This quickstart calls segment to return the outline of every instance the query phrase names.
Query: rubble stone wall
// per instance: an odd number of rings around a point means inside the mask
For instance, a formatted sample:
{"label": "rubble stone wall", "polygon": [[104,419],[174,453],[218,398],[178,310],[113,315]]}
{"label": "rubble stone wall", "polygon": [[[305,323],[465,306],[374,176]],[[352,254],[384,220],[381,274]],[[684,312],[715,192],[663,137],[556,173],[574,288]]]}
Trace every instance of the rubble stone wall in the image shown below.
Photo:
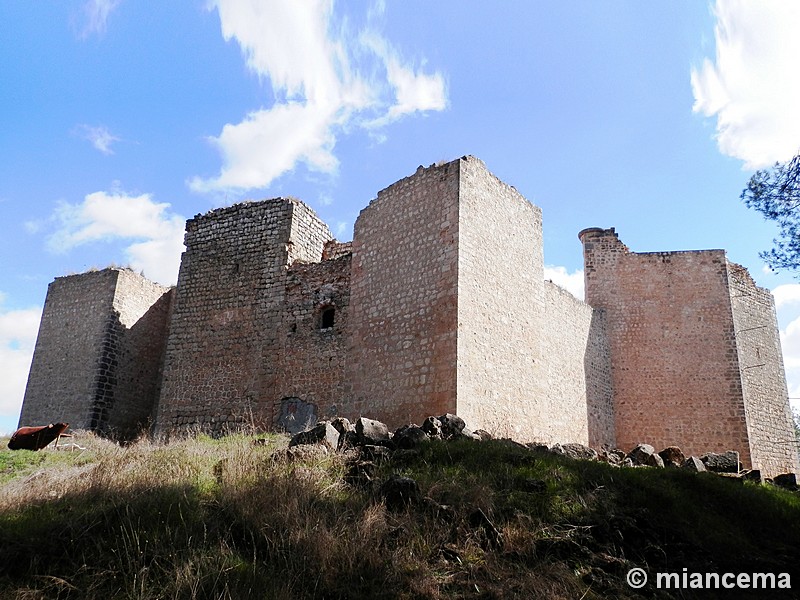
{"label": "rubble stone wall", "polygon": [[310,207],[291,197],[237,204],[189,219],[177,288],[172,292],[128,270],[113,269],[56,279],[49,288],[20,420],[25,426],[59,421],[121,437],[130,437],[152,417],[156,434],[202,430],[219,433],[238,428],[299,430],[323,418],[373,416],[394,427],[445,413],[457,413],[472,426],[521,441],[603,443],[629,449],[643,441],[658,447],[679,445],[687,455],[736,449],[744,466],[760,467],[767,474],[798,469],[773,300],[740,266],[729,264],[723,251],[632,253],[611,228],[582,230],[587,304],[544,279],[541,211],[472,156],[423,168],[379,192],[356,219],[353,243],[339,243]]}
{"label": "rubble stone wall", "polygon": [[293,199],[276,199],[257,203],[244,203],[212,211],[188,221],[185,239],[186,249],[182,259],[166,351],[162,389],[156,419],[156,433],[198,428],[213,431],[249,426],[271,428],[280,374],[280,353],[284,345],[282,329],[287,268],[295,260],[320,260],[325,242],[333,238],[326,226],[302,203]]}
{"label": "rubble stone wall", "polygon": [[287,273],[285,309],[280,332],[282,342],[277,389],[279,393],[274,395],[273,415],[277,415],[276,427],[290,430],[297,426],[296,405],[307,406],[316,419],[332,417],[341,414],[349,418],[351,411],[345,385],[345,370],[347,362],[347,343],[349,326],[350,272],[351,254],[344,254],[337,258],[316,263],[295,262]]}
{"label": "rubble stone wall", "polygon": [[54,422],[68,422],[73,429],[88,429],[90,412],[94,401],[97,372],[103,340],[112,311],[117,275],[114,270],[107,269],[57,278],[49,285],[20,417],[19,426],[45,425]]}
{"label": "rubble stone wall", "polygon": [[[500,181],[477,159],[460,160],[460,198],[458,220],[458,414],[473,426],[485,429],[493,434],[521,440],[549,440],[555,431],[550,419],[561,407],[548,407],[547,370],[543,356],[541,333],[545,327],[543,290],[544,284],[541,210],[530,203],[512,187]],[[585,415],[582,441],[586,441]]]}
{"label": "rubble stone wall", "polygon": [[148,432],[152,424],[152,413],[160,392],[161,373],[172,299],[175,290],[154,283],[130,270],[119,270],[114,300],[116,319],[108,332],[117,337],[116,368],[116,384],[113,401],[107,408],[107,419],[99,424],[98,428],[117,438],[130,439],[143,432]]}

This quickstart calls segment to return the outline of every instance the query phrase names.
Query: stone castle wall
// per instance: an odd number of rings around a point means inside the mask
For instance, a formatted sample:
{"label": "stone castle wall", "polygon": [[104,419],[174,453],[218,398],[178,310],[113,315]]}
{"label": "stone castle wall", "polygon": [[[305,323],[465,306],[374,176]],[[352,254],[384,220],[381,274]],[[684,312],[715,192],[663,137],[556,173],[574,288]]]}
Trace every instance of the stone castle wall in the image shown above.
{"label": "stone castle wall", "polygon": [[596,448],[615,445],[615,436],[610,356],[604,313],[578,300],[568,292],[546,280],[544,288],[544,304],[545,326],[542,331],[542,354],[546,368],[543,380],[547,382],[545,410],[540,428],[544,430],[540,439],[558,442],[567,439],[584,443]]}
{"label": "stone castle wall", "polygon": [[346,376],[348,348],[351,255],[347,253],[335,258],[315,263],[298,262],[290,267],[287,276],[284,314],[281,329],[282,347],[277,356],[279,377],[272,397],[274,402],[273,415],[278,415],[273,421],[277,427],[293,431],[319,419],[349,413],[350,407]]}
{"label": "stone castle wall", "polygon": [[108,376],[116,380],[115,388],[106,408],[107,420],[98,415],[98,429],[119,439],[129,439],[147,431],[152,424],[154,405],[160,393],[161,370],[165,346],[171,306],[174,291],[152,282],[130,270],[117,270],[117,282],[113,304],[115,316],[111,321],[107,342],[109,346],[116,346],[116,369],[108,368]]}
{"label": "stone castle wall", "polygon": [[769,293],[756,287],[744,269],[727,261],[723,250],[649,253],[631,253],[612,230],[589,229],[580,233],[584,247],[587,302],[606,311],[608,322],[617,444],[624,448],[645,441],[659,447],[678,445],[688,454],[736,449],[743,465],[773,472],[796,468],[796,453],[790,441],[775,443],[792,435],[791,423],[773,302]]}
{"label": "stone castle wall", "polygon": [[300,430],[322,418],[370,416],[393,427],[454,411],[475,427],[523,441],[569,442],[632,447],[643,440],[657,446],[680,445],[687,454],[736,448],[743,462],[771,473],[797,468],[773,299],[719,250],[636,254],[620,242],[613,229],[583,230],[587,305],[544,279],[541,211],[489,172],[479,159],[468,157],[422,169],[379,192],[356,220],[353,243],[340,243],[310,208],[294,198],[241,203],[188,220],[178,287],[171,292],[123,269],[59,278],[50,286],[21,419],[23,425],[60,420],[126,438],[153,418],[157,435],[200,430],[220,433],[239,428]]}
{"label": "stone castle wall", "polygon": [[111,314],[117,276],[111,269],[57,278],[49,285],[20,417],[20,425],[38,425],[58,421],[70,423],[72,427],[88,426],[90,413],[94,403],[101,350]]}
{"label": "stone castle wall", "polygon": [[747,433],[727,280],[727,262],[723,251],[636,254],[631,252],[619,242],[613,230],[590,230],[581,232],[585,255],[586,301],[606,311],[611,354],[616,438],[618,446],[631,447],[643,441],[659,447],[675,445],[692,454],[733,448],[739,451],[744,464],[750,463]]}

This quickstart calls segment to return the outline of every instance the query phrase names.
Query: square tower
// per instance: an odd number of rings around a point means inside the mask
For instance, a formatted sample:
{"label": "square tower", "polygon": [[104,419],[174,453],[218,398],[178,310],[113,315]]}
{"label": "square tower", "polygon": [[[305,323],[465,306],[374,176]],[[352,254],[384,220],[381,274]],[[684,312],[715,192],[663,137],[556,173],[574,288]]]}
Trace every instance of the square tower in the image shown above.
{"label": "square tower", "polygon": [[160,370],[171,298],[170,289],[152,282],[128,269],[107,268],[103,270],[57,278],[49,286],[20,418],[20,426],[45,424],[58,421],[68,422],[73,429],[87,429],[122,439],[133,437],[149,425],[154,404],[158,395]]}
{"label": "square tower", "polygon": [[288,268],[295,261],[320,261],[325,243],[333,239],[327,226],[303,203],[295,199],[278,198],[256,202],[245,202],[197,216],[187,222],[185,240],[186,250],[182,259],[166,350],[161,394],[157,410],[156,433],[199,428],[216,432],[248,425],[268,430],[273,426],[275,403],[279,403],[282,357],[286,332],[283,326]]}
{"label": "square tower", "polygon": [[617,445],[626,450],[643,441],[657,447],[678,446],[688,455],[736,449],[745,468],[760,468],[768,475],[797,470],[797,458],[773,300],[768,291],[757,287],[744,268],[729,262],[723,250],[633,253],[620,241],[614,229],[591,228],[579,233],[584,250],[587,303],[605,311],[608,325]]}

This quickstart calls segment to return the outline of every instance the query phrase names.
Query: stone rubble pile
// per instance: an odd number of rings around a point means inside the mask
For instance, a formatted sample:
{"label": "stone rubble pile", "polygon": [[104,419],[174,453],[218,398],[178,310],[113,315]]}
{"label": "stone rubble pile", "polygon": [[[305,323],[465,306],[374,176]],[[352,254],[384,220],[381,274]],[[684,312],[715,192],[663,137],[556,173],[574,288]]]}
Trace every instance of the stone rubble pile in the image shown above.
{"label": "stone rubble pile", "polygon": [[[290,457],[305,458],[332,452],[356,451],[348,462],[350,468],[345,478],[351,483],[357,485],[372,483],[376,464],[392,455],[413,450],[433,439],[486,441],[493,438],[487,431],[469,429],[462,418],[450,413],[437,417],[429,415],[420,426],[414,424],[404,425],[392,433],[383,422],[361,417],[353,424],[346,418],[338,417],[330,421],[320,421],[311,429],[295,434],[290,440],[288,453]],[[532,443],[522,444],[506,438],[504,441],[534,452],[556,454],[579,460],[599,460],[615,467],[628,468],[644,467],[663,468],[678,468],[696,472],[710,472],[741,481],[766,482],[792,490],[798,490],[796,475],[792,472],[762,479],[760,470],[742,470],[738,452],[731,450],[720,453],[707,453],[699,457],[684,455],[680,448],[671,446],[657,452],[652,445],[641,443],[627,453],[623,450],[604,447],[598,451],[579,443],[554,444]],[[395,508],[421,501],[415,481],[394,475],[380,486],[380,494],[385,500],[388,507]]]}

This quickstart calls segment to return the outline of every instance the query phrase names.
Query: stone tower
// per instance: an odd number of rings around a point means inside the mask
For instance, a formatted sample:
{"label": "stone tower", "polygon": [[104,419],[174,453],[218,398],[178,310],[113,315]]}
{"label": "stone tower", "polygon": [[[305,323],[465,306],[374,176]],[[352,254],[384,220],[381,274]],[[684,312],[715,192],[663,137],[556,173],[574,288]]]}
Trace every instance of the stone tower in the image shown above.
{"label": "stone tower", "polygon": [[269,429],[273,426],[275,404],[280,401],[281,353],[286,332],[283,326],[288,267],[296,261],[320,262],[326,241],[334,239],[328,228],[305,204],[297,200],[280,198],[261,202],[243,203],[199,215],[187,222],[185,240],[186,250],[182,258],[164,362],[162,389],[156,413],[156,433],[202,428],[216,432],[248,424],[258,429]]}
{"label": "stone tower", "polygon": [[351,281],[348,379],[352,385],[352,414],[378,414],[393,425],[419,421],[429,414],[458,413],[474,426],[517,439],[550,441],[610,442],[613,437],[605,339],[600,321],[591,308],[544,280],[541,210],[489,172],[483,162],[473,157],[466,157],[424,169],[386,188],[362,211],[355,225]]}
{"label": "stone tower", "polygon": [[687,455],[736,449],[744,466],[763,469],[767,473],[797,471],[797,458],[773,299],[768,291],[757,287],[744,268],[727,261],[724,250],[633,253],[621,242],[613,229],[591,228],[578,234],[584,249],[586,302],[606,312],[611,360],[617,447],[628,448],[645,441],[657,447],[680,446]]}
{"label": "stone tower", "polygon": [[158,396],[161,364],[171,296],[169,289],[154,283],[128,269],[111,268],[58,278],[49,286],[20,418],[20,426],[44,424],[57,421],[68,422],[73,429],[86,429],[122,439],[129,438],[149,428],[153,403]]}

